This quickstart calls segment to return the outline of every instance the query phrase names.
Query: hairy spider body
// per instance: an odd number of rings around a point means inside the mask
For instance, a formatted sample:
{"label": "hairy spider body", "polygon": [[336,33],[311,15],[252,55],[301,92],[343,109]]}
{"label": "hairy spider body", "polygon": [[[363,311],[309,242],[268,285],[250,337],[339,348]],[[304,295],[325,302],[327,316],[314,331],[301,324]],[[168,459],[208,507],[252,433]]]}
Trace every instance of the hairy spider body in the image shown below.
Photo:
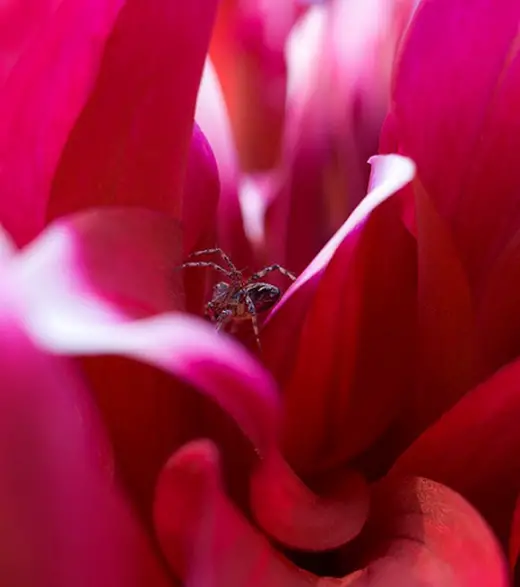
{"label": "hairy spider body", "polygon": [[202,255],[219,254],[226,267],[211,261],[188,261],[180,267],[202,267],[211,268],[227,276],[229,280],[218,282],[213,288],[211,300],[206,304],[205,313],[216,326],[218,332],[230,323],[236,321],[251,320],[257,344],[261,348],[259,334],[257,315],[271,309],[281,297],[281,290],[273,284],[259,281],[272,271],[278,271],[293,281],[296,276],[277,264],[266,267],[247,278],[235,266],[227,255],[219,248],[198,251],[191,254],[190,258]]}

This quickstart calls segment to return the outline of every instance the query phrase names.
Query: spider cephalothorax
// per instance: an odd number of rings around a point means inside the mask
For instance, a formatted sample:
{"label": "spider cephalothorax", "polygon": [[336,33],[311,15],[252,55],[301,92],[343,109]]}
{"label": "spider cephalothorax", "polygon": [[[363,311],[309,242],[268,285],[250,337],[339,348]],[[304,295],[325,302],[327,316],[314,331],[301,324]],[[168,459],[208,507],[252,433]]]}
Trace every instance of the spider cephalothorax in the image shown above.
{"label": "spider cephalothorax", "polygon": [[232,321],[251,320],[257,343],[260,349],[260,342],[257,315],[266,311],[276,304],[281,295],[280,289],[274,285],[260,281],[269,273],[273,271],[278,271],[292,280],[296,278],[293,274],[277,264],[270,265],[246,278],[236,267],[220,247],[198,251],[191,254],[190,258],[206,255],[216,254],[220,256],[226,267],[211,261],[187,261],[181,267],[209,267],[227,276],[228,281],[221,281],[214,286],[211,299],[206,305],[206,314],[216,325],[217,330],[221,330]]}

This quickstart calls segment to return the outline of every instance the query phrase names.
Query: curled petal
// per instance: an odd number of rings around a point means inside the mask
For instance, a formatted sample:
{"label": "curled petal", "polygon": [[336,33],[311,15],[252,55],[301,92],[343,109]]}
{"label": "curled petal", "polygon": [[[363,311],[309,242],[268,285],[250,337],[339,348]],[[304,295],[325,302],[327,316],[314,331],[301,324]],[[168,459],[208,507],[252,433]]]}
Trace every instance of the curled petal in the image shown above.
{"label": "curled petal", "polygon": [[510,519],[520,486],[520,474],[518,468],[511,463],[511,456],[520,451],[520,434],[518,424],[520,409],[520,400],[518,392],[518,383],[520,375],[520,361],[516,360],[464,396],[456,405],[420,436],[398,460],[394,467],[395,472],[423,475],[448,485],[472,500],[487,517],[501,536],[505,536],[509,530]]}
{"label": "curled petal", "polygon": [[[231,416],[265,461],[265,465],[272,474],[274,459],[281,459],[278,449],[280,406],[277,391],[269,375],[247,352],[231,339],[220,335],[202,321],[179,314],[163,314],[150,319],[135,321],[129,320],[121,310],[121,305],[105,299],[105,291],[88,281],[88,275],[78,275],[78,261],[82,257],[76,255],[74,232],[63,230],[65,219],[54,226],[21,257],[13,275],[20,299],[25,326],[42,346],[57,353],[87,355],[113,354],[135,359],[163,370],[179,378],[212,399]],[[302,526],[315,529],[314,539],[319,544],[330,531],[331,511],[336,505],[321,499],[307,491],[290,468],[282,463],[276,467],[277,475],[264,475],[264,482],[271,492],[290,493],[293,511],[308,512],[307,516],[302,514]],[[288,512],[278,509],[273,512],[268,526],[282,529]],[[32,287],[33,283],[41,284],[36,294]],[[345,527],[344,532],[353,532],[352,528]],[[351,492],[342,487],[349,498]],[[152,218],[164,217],[149,213]],[[128,287],[126,294],[135,293]],[[329,540],[338,540],[337,534]],[[361,494],[360,502],[367,497]],[[321,523],[320,531],[315,520]]]}
{"label": "curled petal", "polygon": [[[45,316],[45,307],[50,311],[46,320],[50,320],[52,314],[58,323],[65,324],[69,312],[72,320],[76,309],[82,308],[81,315],[84,319],[88,312],[109,312],[108,305],[118,312],[137,317],[183,307],[180,284],[180,273],[174,270],[181,263],[182,245],[179,223],[164,215],[142,209],[111,208],[90,210],[56,221],[16,259],[14,278],[25,293],[28,311]],[[89,298],[103,299],[108,309],[100,310],[88,302]],[[61,303],[51,303],[54,298]]]}
{"label": "curled petal", "polygon": [[508,583],[503,558],[495,539],[476,511],[459,496],[447,488],[423,479],[408,479],[385,483],[375,491],[372,520],[366,534],[366,548],[362,553],[358,571],[341,578],[318,577],[295,566],[274,549],[264,537],[251,527],[225,494],[219,472],[218,456],[214,446],[204,440],[186,446],[173,457],[163,471],[158,484],[155,505],[155,524],[161,547],[174,572],[188,585],[209,585],[213,587],[239,587],[253,583],[261,587],[291,586],[350,587],[402,586],[447,587],[506,587]]}
{"label": "curled petal", "polygon": [[[34,238],[44,225],[46,209],[53,175],[58,165],[59,158],[72,126],[84,105],[97,75],[103,49],[122,5],[123,0],[64,0],[50,7],[50,2],[14,2],[2,3],[0,21],[13,33],[20,27],[12,26],[8,18],[4,21],[4,11],[21,11],[25,25],[34,27],[31,39],[14,63],[0,94],[0,166],[2,171],[0,175],[0,216],[3,224],[18,245],[22,245]],[[33,19],[37,3],[40,15],[36,23]],[[7,38],[2,26],[1,38],[4,43]]]}
{"label": "curled petal", "polygon": [[51,218],[86,207],[109,204],[146,206],[180,218],[184,175],[193,121],[195,102],[216,8],[216,0],[196,0],[192,2],[172,2],[168,0],[129,0],[122,9],[113,31],[113,41],[107,45],[97,83],[70,136],[54,180],[48,217]]}
{"label": "curled petal", "polygon": [[328,487],[322,485],[319,496],[313,492],[293,473],[285,462],[274,453],[257,467],[252,479],[251,494],[252,508],[256,519],[264,531],[281,543],[291,548],[312,551],[319,551],[332,549],[348,542],[358,535],[367,519],[369,504],[369,490],[366,482],[360,474],[350,471],[327,483]]}
{"label": "curled petal", "polygon": [[0,355],[0,513],[2,520],[2,534],[0,538],[0,563],[3,583],[10,585],[99,587],[165,587],[170,584],[153,552],[144,532],[137,523],[113,482],[111,469],[106,458],[106,443],[89,396],[69,364],[59,357],[47,356],[34,346],[13,318],[2,291],[0,326],[2,345]]}

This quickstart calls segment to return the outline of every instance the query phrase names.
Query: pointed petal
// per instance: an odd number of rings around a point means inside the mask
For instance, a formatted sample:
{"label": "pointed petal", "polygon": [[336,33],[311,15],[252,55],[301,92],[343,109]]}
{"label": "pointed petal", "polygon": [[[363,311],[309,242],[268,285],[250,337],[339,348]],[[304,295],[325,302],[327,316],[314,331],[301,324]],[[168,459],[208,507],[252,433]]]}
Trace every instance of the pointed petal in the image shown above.
{"label": "pointed petal", "polygon": [[[2,171],[0,178],[0,216],[3,224],[18,245],[25,244],[43,228],[51,183],[62,150],[71,128],[86,100],[98,71],[102,51],[122,4],[122,0],[63,0],[43,21],[13,67],[0,93],[0,163]],[[18,6],[20,2],[9,2],[10,7]],[[45,3],[41,3],[40,9],[45,11]]]}
{"label": "pointed petal", "polygon": [[99,424],[87,393],[64,359],[45,355],[31,344],[18,325],[6,315],[6,305],[3,297],[0,321],[2,347],[0,351],[0,469],[0,507],[3,531],[0,537],[0,563],[3,583],[10,585],[101,587],[165,587],[170,584],[163,572],[142,529],[138,525],[113,483],[110,470],[105,470],[107,463],[100,455],[104,450],[103,438],[99,438]]}
{"label": "pointed petal", "polygon": [[113,41],[107,46],[96,86],[70,137],[62,157],[54,182],[48,218],[87,207],[106,204],[139,205],[166,212],[179,219],[181,212],[181,198],[197,92],[216,7],[216,0],[196,0],[192,2],[172,2],[168,0],[129,0],[121,12],[113,32]]}
{"label": "pointed petal", "polygon": [[414,159],[425,187],[442,217],[448,221],[473,285],[478,285],[496,257],[518,226],[517,194],[520,183],[517,154],[520,146],[520,120],[516,106],[520,92],[518,28],[520,20],[520,5],[514,0],[500,0],[497,4],[478,0],[434,0],[430,2],[422,2],[413,20],[397,66],[393,100],[400,152]]}
{"label": "pointed petal", "polygon": [[390,90],[390,75],[395,49],[405,23],[409,2],[396,2],[385,0],[371,0],[361,3],[339,0],[331,0],[311,7],[292,29],[287,45],[289,77],[286,126],[284,136],[283,166],[287,176],[284,187],[272,204],[269,213],[269,249],[274,238],[279,245],[277,260],[299,273],[344,221],[366,193],[370,169],[365,161],[377,151],[379,133],[388,105]]}
{"label": "pointed petal", "polygon": [[448,412],[420,436],[398,460],[394,467],[395,472],[423,475],[450,486],[471,500],[487,517],[502,537],[507,534],[514,503],[520,487],[520,475],[518,469],[511,461],[520,449],[520,434],[518,424],[520,409],[520,398],[518,392],[520,377],[520,361],[515,361],[467,394]]}
{"label": "pointed petal", "polygon": [[259,587],[319,585],[323,587],[374,587],[382,585],[390,587],[407,586],[442,587],[506,587],[508,583],[503,557],[493,536],[476,511],[459,496],[447,488],[423,479],[399,480],[394,483],[385,482],[375,493],[374,511],[360,560],[368,566],[346,577],[338,578],[318,577],[293,565],[248,523],[225,494],[219,472],[218,455],[214,446],[204,440],[186,446],[173,457],[163,471],[158,484],[155,505],[155,520],[157,532],[163,551],[171,566],[187,585],[239,587],[253,583]]}
{"label": "pointed petal", "polygon": [[[371,184],[368,195],[358,206],[339,230],[330,240],[298,278],[295,283],[287,292],[270,316],[263,334],[265,353],[264,359],[280,381],[285,382],[295,358],[298,340],[306,314],[316,293],[320,281],[327,267],[338,251],[344,249],[345,255],[349,255],[348,251],[363,233],[365,225],[372,215],[377,214],[381,204],[413,179],[415,168],[411,160],[395,155],[374,157],[371,161],[373,165]],[[327,312],[323,319],[335,319],[334,312]],[[333,300],[341,293],[336,289]],[[337,271],[342,271],[339,261]]]}

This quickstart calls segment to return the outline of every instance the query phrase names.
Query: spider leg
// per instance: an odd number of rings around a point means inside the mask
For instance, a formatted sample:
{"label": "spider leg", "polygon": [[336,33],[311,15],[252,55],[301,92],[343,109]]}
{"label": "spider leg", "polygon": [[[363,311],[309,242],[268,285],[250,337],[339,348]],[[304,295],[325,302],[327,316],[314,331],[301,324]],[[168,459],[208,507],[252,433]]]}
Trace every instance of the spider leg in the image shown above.
{"label": "spider leg", "polygon": [[254,281],[259,280],[265,277],[269,273],[275,271],[279,271],[283,275],[294,281],[296,277],[293,273],[284,268],[278,264],[273,264],[255,273],[250,277],[250,281]]}
{"label": "spider leg", "polygon": [[189,258],[195,257],[203,255],[215,254],[219,254],[220,256],[227,265],[232,272],[240,273],[229,257],[221,248],[217,247],[218,248],[211,248],[197,251],[190,254]]}
{"label": "spider leg", "polygon": [[231,279],[234,275],[229,271],[225,269],[221,266],[213,262],[201,261],[195,262],[186,262],[182,264],[179,268],[194,267],[213,268],[213,269],[222,273]]}
{"label": "spider leg", "polygon": [[257,314],[255,306],[249,295],[245,295],[245,301],[248,308],[248,311],[251,317],[252,325],[257,345],[260,352],[262,351],[261,342],[260,342],[258,322],[257,318]]}
{"label": "spider leg", "polygon": [[214,321],[215,321],[216,325],[215,327],[217,332],[220,332],[231,320],[233,316],[233,312],[230,310],[223,310]]}

